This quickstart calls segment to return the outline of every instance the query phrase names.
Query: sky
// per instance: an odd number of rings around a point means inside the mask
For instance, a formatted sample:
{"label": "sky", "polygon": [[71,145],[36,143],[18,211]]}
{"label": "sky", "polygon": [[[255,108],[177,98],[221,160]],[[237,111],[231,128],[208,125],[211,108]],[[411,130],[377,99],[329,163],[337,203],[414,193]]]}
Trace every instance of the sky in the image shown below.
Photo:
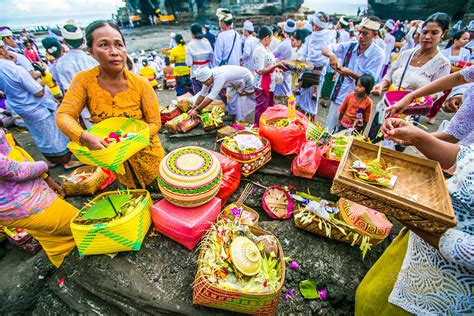
{"label": "sky", "polygon": [[[2,18],[15,18],[34,17],[75,15],[82,14],[86,15],[91,14],[100,14],[105,13],[108,15],[116,11],[117,6],[122,0],[0,0],[0,26]],[[329,13],[350,13],[359,6],[366,6],[368,0],[305,0],[304,6]]]}
{"label": "sky", "polygon": [[6,19],[13,17],[17,18],[30,17],[57,16],[84,14],[86,15],[91,14],[105,13],[109,14],[115,12],[117,4],[121,3],[121,0],[0,0],[0,26],[2,18]]}

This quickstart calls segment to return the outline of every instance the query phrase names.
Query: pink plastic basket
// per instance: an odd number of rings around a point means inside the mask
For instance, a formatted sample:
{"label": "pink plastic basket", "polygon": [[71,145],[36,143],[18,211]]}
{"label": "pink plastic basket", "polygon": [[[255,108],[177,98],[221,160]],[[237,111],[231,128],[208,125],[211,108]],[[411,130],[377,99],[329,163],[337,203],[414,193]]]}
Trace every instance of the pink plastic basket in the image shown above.
{"label": "pink plastic basket", "polygon": [[164,199],[154,204],[151,212],[152,218],[155,228],[158,232],[179,243],[190,250],[193,250],[210,227],[213,222],[215,222],[221,210],[221,200],[218,198],[214,198],[206,204],[193,208],[187,208],[175,206]]}
{"label": "pink plastic basket", "polygon": [[[433,105],[433,100],[428,96],[425,97],[426,103],[423,105],[415,106],[411,106],[407,108],[404,112],[404,114],[413,115],[424,115],[428,114]],[[400,100],[412,91],[406,90],[403,91],[389,91],[385,93],[384,100],[384,104],[388,107],[393,105]]]}

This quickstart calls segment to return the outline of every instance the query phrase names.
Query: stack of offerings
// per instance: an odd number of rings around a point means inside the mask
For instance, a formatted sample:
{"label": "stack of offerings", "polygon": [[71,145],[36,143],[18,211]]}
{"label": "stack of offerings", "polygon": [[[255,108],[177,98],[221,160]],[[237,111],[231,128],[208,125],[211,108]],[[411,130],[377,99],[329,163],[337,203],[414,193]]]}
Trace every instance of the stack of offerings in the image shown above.
{"label": "stack of offerings", "polygon": [[240,169],[243,176],[247,177],[271,161],[271,149],[270,142],[266,139],[251,132],[242,131],[230,136],[224,138],[220,148],[221,153],[231,158],[240,163]]}
{"label": "stack of offerings", "polygon": [[165,123],[180,115],[182,113],[180,109],[179,109],[177,105],[177,101],[173,100],[169,106],[160,106],[160,113],[161,123]]}
{"label": "stack of offerings", "polygon": [[126,190],[128,191],[108,192],[99,195],[84,207],[80,211],[71,222],[71,230],[79,251],[80,255],[108,254],[123,251],[138,251],[151,223],[150,210],[152,202],[150,195],[147,190]]}
{"label": "stack of offerings", "polygon": [[204,306],[251,314],[275,314],[280,297],[285,275],[285,264],[283,251],[277,238],[269,232],[255,226],[257,222],[252,217],[252,212],[242,205],[231,204],[223,212],[204,238],[200,248],[197,271],[193,287],[193,303]]}
{"label": "stack of offerings", "polygon": [[332,239],[348,243],[352,245],[358,245],[364,257],[368,250],[370,250],[372,245],[376,245],[382,242],[388,235],[393,225],[383,214],[371,209],[345,199],[341,198],[337,204],[332,203],[322,199],[309,201],[297,205],[294,216],[295,227]]}
{"label": "stack of offerings", "polygon": [[181,244],[191,250],[195,247],[207,230],[216,219],[221,210],[221,200],[215,197],[220,189],[222,177],[222,170],[218,158],[208,150],[198,147],[190,146],[177,149],[169,153],[160,163],[158,184],[164,199],[156,203],[152,209],[152,219],[157,231]]}

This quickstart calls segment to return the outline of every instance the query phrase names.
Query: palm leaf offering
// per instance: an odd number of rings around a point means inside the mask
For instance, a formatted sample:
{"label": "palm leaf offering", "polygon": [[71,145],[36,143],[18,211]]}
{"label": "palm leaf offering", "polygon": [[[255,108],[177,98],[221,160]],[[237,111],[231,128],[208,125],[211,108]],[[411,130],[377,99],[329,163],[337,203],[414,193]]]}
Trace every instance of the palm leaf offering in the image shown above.
{"label": "palm leaf offering", "polygon": [[256,236],[246,224],[245,209],[235,206],[225,210],[220,219],[211,227],[202,244],[205,250],[204,256],[202,257],[203,273],[209,282],[223,289],[237,291],[245,293],[262,293],[275,291],[279,285],[282,276],[281,261],[279,256],[276,238],[271,235]]}
{"label": "palm leaf offering", "polygon": [[376,159],[368,160],[355,160],[352,165],[352,169],[355,179],[362,182],[373,185],[377,185],[389,188],[393,188],[395,184],[397,177],[393,175],[392,170],[394,169],[389,164],[385,163],[381,156],[382,142],[380,142],[378,151]]}
{"label": "palm leaf offering", "polygon": [[240,134],[229,137],[225,137],[223,141],[223,146],[229,150],[235,153],[244,154],[249,154],[257,152],[261,149],[264,145],[260,138],[258,136],[249,134]]}
{"label": "palm leaf offering", "polygon": [[141,207],[143,196],[133,198],[131,194],[114,194],[116,195],[107,196],[95,203],[73,221],[77,224],[88,225],[109,222],[113,220],[121,218],[134,211],[137,207]]}

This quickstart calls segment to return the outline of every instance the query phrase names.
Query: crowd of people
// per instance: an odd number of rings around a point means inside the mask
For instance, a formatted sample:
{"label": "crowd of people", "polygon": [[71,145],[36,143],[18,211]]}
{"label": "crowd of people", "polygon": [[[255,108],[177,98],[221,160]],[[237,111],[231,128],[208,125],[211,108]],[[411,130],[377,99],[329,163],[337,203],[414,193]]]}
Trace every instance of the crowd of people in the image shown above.
{"label": "crowd of people", "polygon": [[[474,20],[463,29],[460,22],[451,28],[450,19],[445,13],[436,13],[421,21],[382,21],[374,16],[365,17],[358,23],[343,17],[334,22],[323,11],[310,16],[307,21],[287,20],[276,25],[256,25],[250,21],[244,21],[242,35],[236,30],[232,11],[220,8],[216,13],[221,31],[215,36],[198,23],[190,25],[191,39],[187,44],[181,34],[171,34],[168,54],[164,59],[155,53],[131,58],[127,53],[125,40],[119,28],[111,22],[95,21],[83,31],[73,23],[66,24],[59,31],[52,31],[41,41],[48,57],[42,59],[32,37],[20,44],[7,26],[0,29],[0,90],[6,101],[6,110],[21,118],[37,146],[48,162],[34,162],[0,129],[0,225],[26,228],[42,245],[52,262],[57,266],[74,246],[68,225],[77,210],[59,197],[62,189],[47,174],[48,169],[61,163],[66,170],[78,165],[66,146],[70,139],[95,151],[109,146],[103,140],[87,131],[88,127],[112,117],[129,117],[147,122],[150,130],[150,145],[125,162],[125,173],[117,175],[122,186],[157,190],[158,164],[165,154],[158,135],[161,126],[157,88],[176,89],[177,96],[189,93],[198,95],[188,113],[192,116],[218,98],[226,103],[226,112],[237,120],[259,124],[262,113],[277,102],[283,102],[295,95],[297,107],[304,113],[316,117],[319,107],[327,106],[326,128],[329,132],[351,128],[368,133],[375,140],[382,134],[386,141],[402,146],[414,145],[428,158],[439,161],[444,170],[456,165],[456,170],[447,185],[459,224],[440,235],[430,234],[409,225],[393,242],[363,280],[356,294],[356,315],[446,314],[472,313],[474,309],[473,289],[474,285],[474,149],[473,145],[474,67],[468,65],[474,58]],[[427,118],[432,124],[439,109],[456,114],[444,129],[432,134],[424,132],[408,121],[397,118],[414,99],[429,95],[435,102]],[[407,90],[412,91],[393,106],[387,108],[383,100],[374,106],[370,95],[381,95],[386,91]],[[311,71],[300,74],[289,71],[287,61],[302,60],[311,65]],[[442,42],[448,36],[450,41],[444,49]]]}

